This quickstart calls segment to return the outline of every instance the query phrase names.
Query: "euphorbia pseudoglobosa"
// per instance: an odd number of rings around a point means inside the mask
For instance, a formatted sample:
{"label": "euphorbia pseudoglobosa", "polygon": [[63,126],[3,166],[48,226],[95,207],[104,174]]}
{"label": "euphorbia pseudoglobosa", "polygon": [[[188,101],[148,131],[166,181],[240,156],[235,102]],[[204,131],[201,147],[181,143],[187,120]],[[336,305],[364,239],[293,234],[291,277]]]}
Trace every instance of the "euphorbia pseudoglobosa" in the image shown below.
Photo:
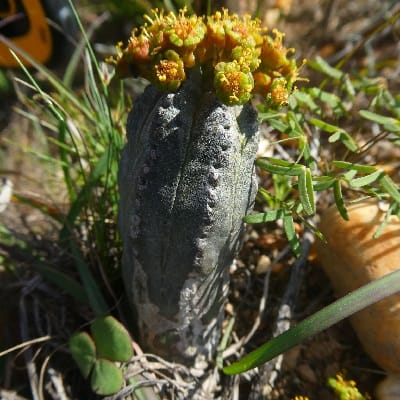
{"label": "euphorbia pseudoglobosa", "polygon": [[119,178],[120,202],[119,225],[124,248],[122,264],[124,284],[138,324],[141,343],[145,348],[169,359],[190,363],[199,355],[210,360],[214,355],[220,338],[223,309],[228,290],[229,268],[238,250],[243,230],[242,218],[252,208],[257,190],[254,162],[258,141],[258,127],[257,114],[250,102],[254,93],[260,94],[270,107],[277,108],[285,104],[297,77],[298,69],[288,50],[282,44],[282,34],[274,30],[271,37],[261,26],[259,20],[231,15],[225,9],[208,17],[188,16],[184,9],[177,15],[154,11],[152,16],[146,16],[147,24],[134,30],[126,47],[117,45],[118,56],[114,60],[117,75],[124,77],[132,75],[145,77],[151,83],[136,101],[128,119],[127,138],[120,165]]}

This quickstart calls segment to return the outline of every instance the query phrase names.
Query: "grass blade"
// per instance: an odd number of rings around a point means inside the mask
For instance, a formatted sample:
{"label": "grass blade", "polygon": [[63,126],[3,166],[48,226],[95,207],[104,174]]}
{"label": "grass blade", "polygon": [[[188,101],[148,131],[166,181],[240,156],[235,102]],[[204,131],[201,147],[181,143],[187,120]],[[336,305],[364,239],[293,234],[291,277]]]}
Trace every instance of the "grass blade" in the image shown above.
{"label": "grass blade", "polygon": [[85,262],[79,250],[72,239],[70,242],[71,248],[72,253],[75,260],[76,267],[78,271],[86,293],[90,306],[97,316],[101,316],[107,314],[109,310],[109,308],[92,274],[91,274],[89,266]]}
{"label": "grass blade", "polygon": [[[84,103],[80,101],[77,95],[60,81],[52,72],[43,65],[37,62],[26,52],[17,46],[10,40],[3,36],[0,36],[0,42],[2,42],[11,49],[11,51],[18,62],[21,68],[24,73],[32,83],[40,95],[45,99],[51,100],[51,98],[39,88],[32,76],[17,55],[17,54],[27,60],[28,60],[31,65],[45,76],[48,81],[60,95],[64,96],[72,104],[83,114],[89,119],[94,120],[94,116],[90,109],[84,106]],[[51,108],[53,104],[49,103],[48,104]]]}
{"label": "grass blade", "polygon": [[80,284],[66,274],[55,269],[55,268],[43,265],[40,265],[36,267],[44,278],[53,283],[68,294],[75,298],[78,302],[89,304],[88,298],[84,289]]}
{"label": "grass blade", "polygon": [[293,328],[274,338],[236,362],[222,369],[224,373],[230,375],[241,373],[261,365],[305,340],[310,337],[326,329],[347,317],[384,298],[400,291],[400,270],[397,270],[348,294],[316,313],[306,319]]}
{"label": "grass blade", "polygon": [[64,226],[61,231],[60,236],[62,239],[66,235],[70,227],[74,226],[76,220],[81,214],[82,209],[92,202],[90,202],[90,197],[93,193],[93,189],[99,181],[101,177],[107,175],[110,147],[108,151],[101,156],[96,165],[91,172],[88,182],[84,185],[78,194],[76,198],[72,204],[66,219]]}
{"label": "grass blade", "polygon": [[[62,168],[64,176],[64,180],[67,189],[70,202],[73,203],[76,197],[74,186],[72,182],[73,180],[70,173],[70,168],[68,155],[69,151],[64,148],[65,147],[59,146],[59,152],[60,158],[63,163]],[[67,129],[66,123],[64,119],[59,120],[58,133],[58,139],[60,143],[67,143],[66,137]]]}

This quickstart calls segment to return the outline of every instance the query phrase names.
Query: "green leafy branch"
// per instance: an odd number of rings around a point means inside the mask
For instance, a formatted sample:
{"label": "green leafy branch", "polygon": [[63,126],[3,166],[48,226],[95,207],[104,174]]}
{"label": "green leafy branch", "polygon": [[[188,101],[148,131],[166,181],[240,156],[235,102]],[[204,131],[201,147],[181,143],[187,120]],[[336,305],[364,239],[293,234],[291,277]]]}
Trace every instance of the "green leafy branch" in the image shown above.
{"label": "green leafy branch", "polygon": [[[344,194],[352,192],[362,196],[374,196],[387,200],[389,204],[388,213],[400,215],[400,193],[399,188],[382,166],[365,164],[349,161],[351,159],[362,159],[371,148],[380,140],[380,136],[365,147],[358,144],[357,132],[353,134],[340,125],[350,116],[350,110],[359,114],[359,124],[376,124],[389,136],[389,140],[396,141],[400,134],[400,102],[398,97],[392,95],[382,80],[349,75],[337,68],[331,66],[321,58],[317,58],[307,64],[312,68],[326,77],[321,87],[303,88],[294,92],[289,99],[289,106],[286,112],[277,112],[261,106],[259,113],[260,121],[267,123],[283,136],[279,143],[291,141],[295,143],[298,158],[292,162],[274,157],[263,157],[256,161],[257,167],[273,176],[274,188],[273,193],[261,187],[258,197],[270,206],[271,210],[246,216],[244,220],[248,223],[272,222],[281,219],[288,240],[296,256],[300,255],[300,242],[294,230],[294,219],[299,220],[318,234],[318,233],[306,220],[316,212],[317,192],[331,191],[333,199],[342,217],[348,219],[344,198]],[[362,109],[353,110],[355,96],[362,96],[368,100],[372,110],[376,110],[381,113]],[[313,154],[321,155],[321,146],[333,145],[331,155],[339,155],[340,159],[318,159]],[[313,139],[315,135],[320,136],[320,148],[313,152]],[[285,198],[279,196],[282,184],[286,185]],[[330,81],[337,93],[324,88]]]}
{"label": "green leafy branch", "polygon": [[[298,180],[292,187],[297,190],[299,201],[283,201],[278,209],[248,215],[243,219],[247,223],[262,223],[275,221],[279,219],[283,219],[283,226],[289,242],[295,255],[299,257],[300,244],[294,229],[293,217],[299,218],[305,223],[304,217],[315,215],[316,206],[315,202],[316,192],[332,189],[336,205],[342,217],[348,221],[347,212],[342,192],[342,186],[354,189],[364,189],[377,196],[390,196],[395,204],[391,208],[392,212],[400,208],[400,193],[397,186],[384,170],[378,167],[352,163],[343,161],[333,161],[331,165],[346,172],[342,173],[337,172],[322,176],[312,176],[311,169],[305,166],[270,157],[257,159],[256,164],[260,169],[276,175],[294,177]],[[262,187],[259,195],[268,201],[272,195]],[[378,184],[380,191],[376,191],[372,184]]]}

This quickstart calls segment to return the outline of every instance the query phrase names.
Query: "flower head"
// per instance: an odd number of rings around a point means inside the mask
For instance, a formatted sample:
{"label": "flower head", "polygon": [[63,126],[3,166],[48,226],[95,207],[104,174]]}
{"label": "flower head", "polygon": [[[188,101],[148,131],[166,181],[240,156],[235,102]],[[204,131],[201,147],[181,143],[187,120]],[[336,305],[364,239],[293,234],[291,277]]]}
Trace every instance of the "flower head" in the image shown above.
{"label": "flower head", "polygon": [[260,21],[257,19],[252,20],[250,16],[246,14],[241,19],[237,14],[233,14],[233,15],[226,19],[224,28],[225,30],[227,47],[232,49],[237,46],[244,45],[252,47],[261,44],[261,34]]}
{"label": "flower head", "polygon": [[218,98],[225,104],[230,106],[244,104],[251,99],[251,93],[254,86],[254,81],[251,73],[242,71],[238,62],[235,60],[231,62],[221,62],[215,66],[215,70],[214,85]]}
{"label": "flower head", "polygon": [[119,43],[117,47],[117,57],[111,60],[116,66],[117,76],[124,77],[131,75],[141,76],[149,80],[163,90],[176,90],[186,78],[189,69],[199,65],[203,72],[212,71],[214,88],[219,99],[227,105],[244,104],[256,93],[261,94],[269,105],[276,107],[286,104],[294,83],[298,78],[298,68],[295,60],[289,57],[293,54],[293,49],[288,49],[283,46],[283,33],[273,29],[272,35],[267,34],[267,30],[261,27],[261,20],[253,19],[248,15],[241,17],[236,14],[230,14],[226,8],[207,17],[188,16],[185,7],[176,15],[172,13],[165,14],[157,9],[145,17],[147,22],[141,27],[132,31],[132,35],[125,48]]}
{"label": "flower head", "polygon": [[287,104],[289,93],[287,86],[287,81],[283,78],[277,78],[272,81],[270,88],[270,91],[266,97],[267,102],[274,108],[278,108],[283,106]]}
{"label": "flower head", "polygon": [[185,15],[188,10],[184,9],[180,11],[178,16],[176,16],[172,13],[168,14],[167,21],[166,33],[171,43],[178,47],[182,47],[188,49],[194,49],[204,37],[207,30],[202,17],[197,17],[196,15],[188,16]]}
{"label": "flower head", "polygon": [[267,68],[272,70],[281,68],[290,62],[287,58],[288,51],[282,44],[284,34],[275,29],[273,30],[274,38],[270,36],[265,36],[263,39],[263,43],[261,49],[261,61],[263,65]]}
{"label": "flower head", "polygon": [[236,46],[232,51],[232,59],[237,61],[240,66],[242,70],[247,70],[248,72],[252,72],[256,70],[259,66],[261,62],[259,58],[261,52],[260,48],[248,46]]}
{"label": "flower head", "polygon": [[160,59],[154,66],[155,83],[160,89],[165,90],[174,90],[178,88],[183,80],[186,78],[183,62],[175,51],[169,50],[164,53],[164,58]]}

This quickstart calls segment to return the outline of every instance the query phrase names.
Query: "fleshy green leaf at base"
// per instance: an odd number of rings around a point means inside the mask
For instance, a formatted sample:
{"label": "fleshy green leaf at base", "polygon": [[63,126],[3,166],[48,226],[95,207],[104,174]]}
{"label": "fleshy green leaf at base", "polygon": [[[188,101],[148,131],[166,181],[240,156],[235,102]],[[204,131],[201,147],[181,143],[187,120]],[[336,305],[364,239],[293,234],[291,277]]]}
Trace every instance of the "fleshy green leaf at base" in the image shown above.
{"label": "fleshy green leaf at base", "polygon": [[98,359],[95,364],[91,376],[91,384],[92,390],[96,393],[100,395],[110,395],[115,393],[119,391],[123,384],[123,378],[122,371],[112,362],[108,360],[102,359]]}
{"label": "fleshy green leaf at base", "polygon": [[96,350],[95,345],[92,339],[88,334],[84,332],[79,333],[75,334],[70,338],[69,345],[71,353],[73,358],[77,364],[82,374],[87,379],[95,363],[96,359]]}
{"label": "fleshy green leaf at base", "polygon": [[91,325],[91,331],[96,347],[98,357],[114,361],[118,361],[122,362],[127,361],[132,357],[133,353],[131,338],[128,332],[123,325],[112,316],[98,317]]}

